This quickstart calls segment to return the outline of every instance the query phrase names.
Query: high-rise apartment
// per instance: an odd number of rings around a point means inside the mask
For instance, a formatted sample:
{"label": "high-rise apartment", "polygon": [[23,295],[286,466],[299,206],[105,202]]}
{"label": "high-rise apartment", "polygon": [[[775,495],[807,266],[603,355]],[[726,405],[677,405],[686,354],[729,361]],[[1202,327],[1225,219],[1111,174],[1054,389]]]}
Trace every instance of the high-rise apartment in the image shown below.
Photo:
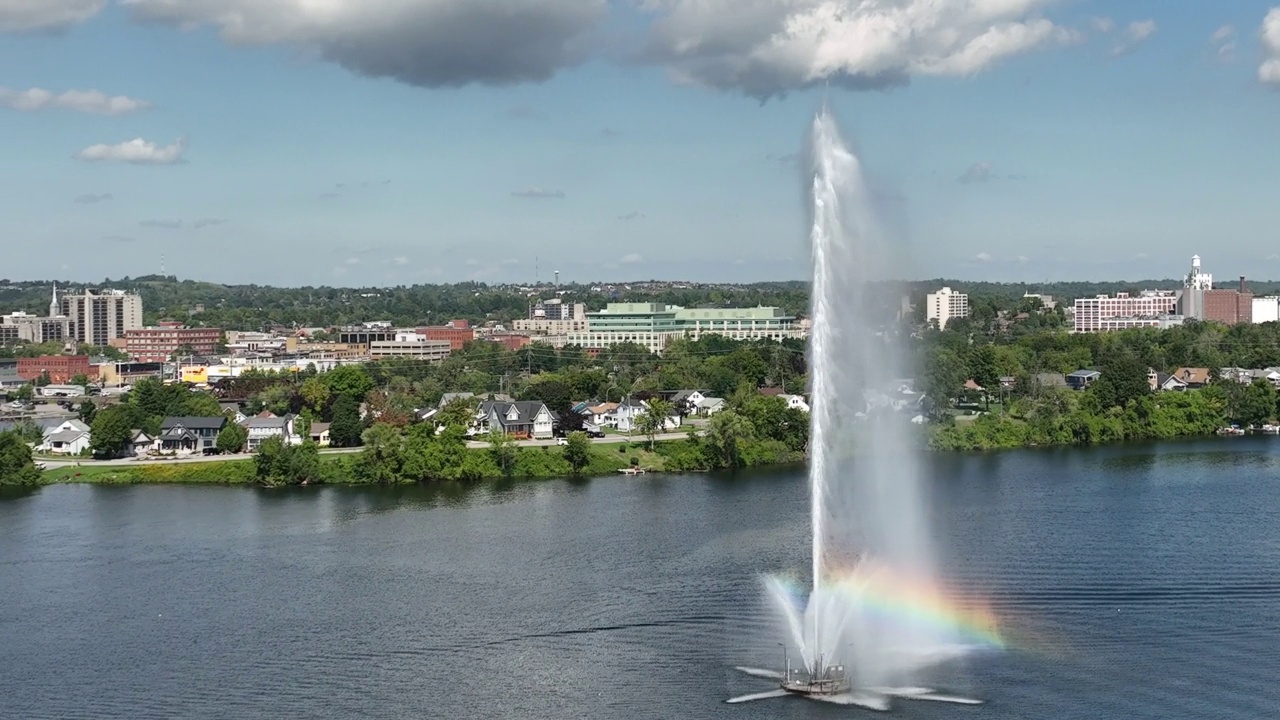
{"label": "high-rise apartment", "polygon": [[141,296],[120,290],[85,291],[64,295],[61,299],[61,315],[66,316],[73,323],[74,337],[80,343],[104,347],[112,340],[124,337],[127,330],[144,327]]}
{"label": "high-rise apartment", "polygon": [[949,287],[944,287],[938,291],[927,295],[926,302],[926,321],[936,321],[938,329],[944,329],[949,321],[953,319],[970,317],[970,309],[967,294],[955,292]]}

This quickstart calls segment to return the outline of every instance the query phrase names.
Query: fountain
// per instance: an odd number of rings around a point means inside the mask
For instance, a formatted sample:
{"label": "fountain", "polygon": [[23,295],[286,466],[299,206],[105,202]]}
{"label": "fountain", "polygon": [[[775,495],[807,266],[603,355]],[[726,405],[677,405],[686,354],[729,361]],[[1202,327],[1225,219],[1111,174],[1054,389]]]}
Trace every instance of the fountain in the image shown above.
{"label": "fountain", "polygon": [[858,159],[841,138],[834,116],[824,108],[814,119],[809,142],[812,167],[811,207],[812,285],[810,489],[812,532],[810,587],[806,589],[794,578],[766,576],[767,595],[784,621],[788,637],[784,647],[798,654],[799,669],[786,658],[784,672],[745,668],[740,670],[781,682],[774,691],[736,698],[732,702],[790,695],[884,710],[894,697],[962,702],[976,702],[923,687],[928,669],[978,648],[1000,645],[990,614],[955,603],[939,587],[921,493],[918,455],[909,420],[885,408],[895,378],[912,375],[891,323],[875,300],[873,283],[889,278],[888,252],[875,228]]}

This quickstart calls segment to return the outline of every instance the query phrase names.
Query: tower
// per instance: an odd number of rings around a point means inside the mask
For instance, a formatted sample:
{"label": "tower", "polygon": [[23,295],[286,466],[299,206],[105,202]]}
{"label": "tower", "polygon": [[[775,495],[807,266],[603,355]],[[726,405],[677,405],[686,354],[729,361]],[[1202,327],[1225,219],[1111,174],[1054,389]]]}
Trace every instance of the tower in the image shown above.
{"label": "tower", "polygon": [[56,283],[55,281],[53,285],[51,302],[49,308],[49,317],[56,317],[61,315],[58,299]]}

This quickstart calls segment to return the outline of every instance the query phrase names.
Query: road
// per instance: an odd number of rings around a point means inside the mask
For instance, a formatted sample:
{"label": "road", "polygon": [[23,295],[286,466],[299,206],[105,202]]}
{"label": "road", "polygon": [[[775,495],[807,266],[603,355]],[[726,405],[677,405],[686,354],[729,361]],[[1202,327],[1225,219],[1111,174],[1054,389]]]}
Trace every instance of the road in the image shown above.
{"label": "road", "polygon": [[[52,460],[38,457],[37,462],[43,464],[44,469],[53,469],[72,466],[135,466],[155,464],[210,462],[252,458],[252,454],[243,453],[231,455],[203,455],[181,458],[169,458],[158,460],[136,460],[132,458],[105,460],[82,459],[78,460]],[[631,442],[645,442],[648,438],[639,434],[632,436],[610,434],[602,438],[593,438],[592,442],[598,444],[614,444]],[[556,438],[545,440],[526,440],[516,441],[515,445],[527,447],[553,446],[557,444]],[[657,441],[681,440],[687,438],[688,432],[659,433],[653,438]],[[321,454],[346,454],[358,452],[363,448],[327,448],[320,450]],[[467,448],[480,449],[490,446],[488,441],[467,441]]]}

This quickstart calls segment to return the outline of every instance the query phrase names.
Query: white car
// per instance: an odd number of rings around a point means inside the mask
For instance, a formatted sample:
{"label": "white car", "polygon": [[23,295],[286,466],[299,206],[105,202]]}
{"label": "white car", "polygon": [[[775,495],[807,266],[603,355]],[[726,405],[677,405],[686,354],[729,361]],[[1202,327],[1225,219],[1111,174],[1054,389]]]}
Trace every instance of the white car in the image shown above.
{"label": "white car", "polygon": [[557,438],[556,444],[562,446],[567,446],[569,443],[568,438],[564,437],[559,437],[561,438]]}
{"label": "white car", "polygon": [[24,407],[24,404],[20,401],[13,401],[8,403],[8,407],[20,409]]}

